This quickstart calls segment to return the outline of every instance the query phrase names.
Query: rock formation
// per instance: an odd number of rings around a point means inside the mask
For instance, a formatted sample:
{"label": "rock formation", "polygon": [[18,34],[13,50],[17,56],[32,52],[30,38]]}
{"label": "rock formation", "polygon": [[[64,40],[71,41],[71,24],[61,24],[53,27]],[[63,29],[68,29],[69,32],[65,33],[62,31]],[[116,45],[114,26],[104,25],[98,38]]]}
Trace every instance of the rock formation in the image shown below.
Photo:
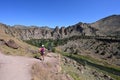
{"label": "rock formation", "polygon": [[6,44],[9,48],[10,47],[14,49],[18,49],[19,48],[18,44],[16,44],[14,40],[10,40],[6,42]]}
{"label": "rock formation", "polygon": [[74,25],[72,25],[67,27],[63,27],[59,28],[57,25],[55,29],[52,29],[48,27],[42,27],[32,26],[28,27],[28,26],[17,25],[10,27],[8,27],[8,26],[4,24],[0,24],[0,26],[1,30],[7,34],[8,34],[23,40],[36,39],[40,39],[45,38],[43,39],[53,38],[51,39],[65,38],[70,37],[75,35],[79,35],[94,36],[113,36],[120,35],[120,15],[111,15],[113,16],[109,16],[105,18],[99,20],[93,23],[87,24],[89,23],[84,23],[80,22]]}

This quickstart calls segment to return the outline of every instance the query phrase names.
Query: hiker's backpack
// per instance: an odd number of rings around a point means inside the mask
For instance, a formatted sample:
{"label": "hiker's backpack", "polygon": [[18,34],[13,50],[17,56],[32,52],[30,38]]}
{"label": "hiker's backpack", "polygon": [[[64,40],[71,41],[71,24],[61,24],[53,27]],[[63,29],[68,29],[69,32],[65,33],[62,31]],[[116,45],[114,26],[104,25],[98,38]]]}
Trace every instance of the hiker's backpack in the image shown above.
{"label": "hiker's backpack", "polygon": [[44,53],[45,49],[43,48],[41,48],[40,51],[42,53]]}

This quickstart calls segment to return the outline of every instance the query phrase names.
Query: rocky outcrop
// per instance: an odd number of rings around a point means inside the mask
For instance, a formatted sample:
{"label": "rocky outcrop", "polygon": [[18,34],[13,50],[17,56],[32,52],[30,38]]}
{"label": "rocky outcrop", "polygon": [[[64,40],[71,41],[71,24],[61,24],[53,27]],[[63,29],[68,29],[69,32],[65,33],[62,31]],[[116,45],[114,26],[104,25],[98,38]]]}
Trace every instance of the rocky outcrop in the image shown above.
{"label": "rocky outcrop", "polygon": [[[84,64],[78,63],[80,62],[73,59],[66,57],[62,57],[62,61],[61,61],[63,68],[63,70],[66,70],[64,71],[70,74],[77,74],[78,75],[77,78],[79,80],[82,78],[84,80],[115,80],[112,78],[108,75],[104,73],[98,71],[94,69],[90,69],[87,65],[88,64]],[[84,77],[85,75],[85,79]],[[72,71],[73,70],[75,71]]]}
{"label": "rocky outcrop", "polygon": [[89,23],[84,23],[80,22],[74,25],[72,25],[67,27],[63,27],[59,28],[57,25],[55,29],[52,29],[48,27],[43,27],[31,26],[27,27],[29,26],[16,25],[11,27],[8,27],[8,26],[4,24],[0,24],[1,31],[5,33],[15,37],[19,39],[25,40],[34,39],[40,39],[44,38],[45,39],[49,39],[49,38],[51,39],[66,38],[77,35],[86,36],[116,36],[120,35],[120,15],[112,15],[97,21],[93,23],[87,24]]}
{"label": "rocky outcrop", "polygon": [[13,27],[9,30],[11,31],[6,34],[9,34],[10,32],[10,36],[11,35],[18,38],[23,40],[36,39],[40,39],[45,38],[43,39],[50,38],[51,38],[51,32],[52,30],[48,28],[42,28],[34,27],[30,27],[25,29],[15,28]]}
{"label": "rocky outcrop", "polygon": [[4,39],[0,39],[0,46],[6,45],[7,46],[14,49],[18,49],[19,48],[18,44],[16,44],[14,40],[10,39],[10,40],[6,42]]}
{"label": "rocky outcrop", "polygon": [[15,42],[14,40],[10,40],[6,42],[6,45],[11,48],[16,49],[20,48],[19,47]]}
{"label": "rocky outcrop", "polygon": [[68,43],[57,47],[60,49],[65,52],[70,53],[70,55],[75,54],[85,55],[89,55],[95,58],[98,58],[103,60],[103,59],[113,64],[120,65],[119,60],[120,62],[120,46],[119,42],[116,42],[112,41],[114,42],[110,41],[112,42],[107,41],[103,41],[95,39],[79,39],[75,40],[70,40],[67,42]]}
{"label": "rocky outcrop", "polygon": [[[81,25],[77,24],[76,25],[70,26],[66,28],[64,27],[59,28],[58,26],[54,29],[49,28],[45,28],[44,26],[44,28],[38,27],[21,27],[21,28],[17,26],[18,27],[14,26],[16,27],[8,27],[6,26],[3,31],[7,34],[8,34],[19,39],[25,40],[34,39],[40,39],[44,38],[45,39],[50,39],[48,38],[52,39],[65,38],[70,37],[76,35],[84,35],[82,34],[89,35],[93,35],[91,34],[95,35],[92,29],[87,26],[89,25],[85,24],[86,25],[80,24]],[[3,25],[2,27],[4,27]],[[84,27],[85,26],[87,27]]]}

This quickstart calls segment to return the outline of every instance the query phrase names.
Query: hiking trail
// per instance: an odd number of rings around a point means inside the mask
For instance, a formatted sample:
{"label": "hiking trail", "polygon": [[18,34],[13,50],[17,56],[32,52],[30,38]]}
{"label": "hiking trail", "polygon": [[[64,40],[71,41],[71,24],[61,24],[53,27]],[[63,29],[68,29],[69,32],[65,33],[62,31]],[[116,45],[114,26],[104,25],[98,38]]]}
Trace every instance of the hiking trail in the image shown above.
{"label": "hiking trail", "polygon": [[[34,63],[40,63],[42,65],[43,63],[47,63],[50,62],[48,63],[55,65],[53,64],[57,65],[59,64],[59,63],[56,58],[57,56],[57,54],[51,53],[50,52],[49,56],[46,56],[44,61],[38,60],[40,59],[31,58],[20,56],[5,55],[0,52],[0,80],[30,80],[32,79],[31,75],[32,77],[31,72],[31,68]],[[44,65],[43,66],[44,68]]]}

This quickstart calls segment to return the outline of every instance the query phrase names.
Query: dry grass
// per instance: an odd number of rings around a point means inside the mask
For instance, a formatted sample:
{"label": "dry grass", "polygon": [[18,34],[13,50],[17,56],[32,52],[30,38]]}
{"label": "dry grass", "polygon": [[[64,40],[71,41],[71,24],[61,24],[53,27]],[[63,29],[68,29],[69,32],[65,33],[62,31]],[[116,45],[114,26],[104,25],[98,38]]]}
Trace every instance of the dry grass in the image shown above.
{"label": "dry grass", "polygon": [[73,80],[71,76],[62,72],[59,73],[53,69],[58,67],[53,66],[49,63],[41,63],[43,64],[39,63],[37,63],[33,65],[32,68],[32,80]]}
{"label": "dry grass", "polygon": [[[14,55],[25,56],[33,56],[32,52],[28,51],[31,50],[37,51],[38,49],[38,48],[30,45],[22,41],[15,38],[13,38],[11,39],[15,41],[15,43],[19,45],[19,48],[18,49],[14,49],[9,47],[5,45],[1,45],[0,47],[0,51],[3,53],[10,55]],[[9,40],[12,38],[7,37],[8,41]],[[4,39],[3,37],[2,39],[6,40],[6,38]]]}
{"label": "dry grass", "polygon": [[49,70],[46,68],[42,66],[39,65],[41,64],[37,64],[37,63],[33,65],[32,68],[32,80],[52,80],[51,77],[52,77]]}
{"label": "dry grass", "polygon": [[2,52],[3,53],[9,55],[14,55],[17,56],[15,55],[24,56],[32,56],[32,54],[28,52],[24,49],[23,48],[13,49],[5,45],[1,45],[3,46],[0,46],[0,48]]}
{"label": "dry grass", "polygon": [[27,56],[33,56],[29,50],[28,52],[28,48],[30,50],[37,50],[39,49],[26,43],[21,40],[17,39],[16,38],[4,33],[4,32],[0,30],[0,39],[5,39],[3,40],[7,41],[11,39],[15,41],[15,43],[19,45],[19,48],[17,49],[13,49],[9,47],[8,47],[5,45],[1,45],[0,47],[0,51],[6,54],[13,55]]}

